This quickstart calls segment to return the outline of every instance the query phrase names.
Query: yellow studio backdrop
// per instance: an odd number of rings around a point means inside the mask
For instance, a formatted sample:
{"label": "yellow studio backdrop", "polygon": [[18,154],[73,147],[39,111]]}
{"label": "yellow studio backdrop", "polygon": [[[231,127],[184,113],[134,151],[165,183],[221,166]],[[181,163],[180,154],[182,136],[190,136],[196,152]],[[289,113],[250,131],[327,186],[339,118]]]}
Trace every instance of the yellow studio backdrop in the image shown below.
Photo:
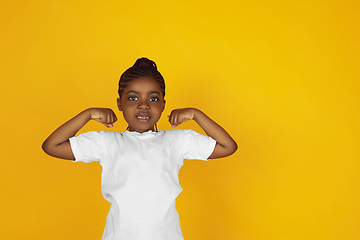
{"label": "yellow studio backdrop", "polygon": [[[240,149],[231,157],[207,162],[186,160],[180,172],[180,181],[184,190],[176,200],[185,240],[302,240],[306,239],[327,240],[360,240],[360,152],[359,148],[360,86],[360,1],[287,1],[283,0],[261,1],[102,1],[2,1],[0,3],[1,32],[0,45],[1,160],[0,239],[41,239],[96,240],[101,238],[109,205],[101,196],[100,187],[101,168],[98,163],[78,164],[53,158],[42,152],[41,145],[45,138],[61,124],[84,109],[95,106],[116,108],[117,82],[122,72],[133,64],[137,58],[145,56],[155,61],[166,82],[166,109],[158,125],[165,130],[170,128],[166,117],[172,109],[182,107],[196,107],[204,111],[227,130],[237,141]],[[127,127],[116,109],[119,119],[113,130],[122,131]],[[81,132],[106,128],[92,121]],[[180,128],[192,128],[201,132],[195,123],[186,123]]]}

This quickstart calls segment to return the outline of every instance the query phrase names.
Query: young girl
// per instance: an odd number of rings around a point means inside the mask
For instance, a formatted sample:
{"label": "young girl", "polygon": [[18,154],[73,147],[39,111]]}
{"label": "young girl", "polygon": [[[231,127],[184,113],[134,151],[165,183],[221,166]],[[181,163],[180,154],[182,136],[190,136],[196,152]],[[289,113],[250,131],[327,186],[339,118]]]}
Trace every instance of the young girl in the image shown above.
{"label": "young girl", "polygon": [[237,147],[235,142],[225,130],[198,109],[192,108],[177,109],[172,111],[169,117],[170,124],[173,128],[188,120],[195,120],[208,136],[196,133],[192,130],[172,129],[165,131],[157,130],[156,124],[165,108],[165,83],[154,62],[146,58],[137,59],[135,64],[124,72],[120,78],[117,103],[119,109],[123,114],[125,120],[128,124],[126,131],[120,132],[109,131],[89,132],[74,136],[87,122],[93,119],[103,124],[107,127],[112,127],[117,118],[113,111],[107,108],[88,108],[55,130],[43,143],[43,149],[47,154],[59,158],[83,162],[99,161],[102,167],[101,184],[104,198],[111,203],[102,240],[183,240],[178,214],[175,208],[175,199],[182,190],[179,184],[178,175],[179,170],[183,164],[183,159],[197,159],[204,160],[229,156],[236,151]]}

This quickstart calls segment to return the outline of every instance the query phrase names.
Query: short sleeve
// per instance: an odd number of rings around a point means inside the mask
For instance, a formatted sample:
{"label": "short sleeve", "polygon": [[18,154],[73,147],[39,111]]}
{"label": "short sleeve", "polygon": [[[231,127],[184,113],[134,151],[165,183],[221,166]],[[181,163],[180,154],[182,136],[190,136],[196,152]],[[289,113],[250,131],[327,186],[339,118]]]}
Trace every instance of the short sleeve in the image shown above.
{"label": "short sleeve", "polygon": [[216,141],[212,138],[208,136],[201,134],[198,133],[192,130],[184,130],[183,135],[181,151],[182,157],[185,159],[187,159],[208,160],[208,158],[212,153],[215,147],[216,143]]}
{"label": "short sleeve", "polygon": [[73,137],[69,139],[72,151],[75,157],[75,162],[84,162],[86,163],[94,161],[100,161],[103,157],[106,152],[104,139],[105,141],[104,133],[102,132],[90,131],[92,132],[83,133],[77,136]]}

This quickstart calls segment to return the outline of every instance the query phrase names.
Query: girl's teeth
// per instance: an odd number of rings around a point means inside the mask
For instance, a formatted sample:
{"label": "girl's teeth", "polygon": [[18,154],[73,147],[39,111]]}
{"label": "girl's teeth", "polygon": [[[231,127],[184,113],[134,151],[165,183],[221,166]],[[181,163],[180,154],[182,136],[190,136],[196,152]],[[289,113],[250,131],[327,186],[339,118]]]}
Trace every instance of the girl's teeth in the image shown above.
{"label": "girl's teeth", "polygon": [[136,116],[138,117],[136,118],[143,119],[149,119],[149,117]]}

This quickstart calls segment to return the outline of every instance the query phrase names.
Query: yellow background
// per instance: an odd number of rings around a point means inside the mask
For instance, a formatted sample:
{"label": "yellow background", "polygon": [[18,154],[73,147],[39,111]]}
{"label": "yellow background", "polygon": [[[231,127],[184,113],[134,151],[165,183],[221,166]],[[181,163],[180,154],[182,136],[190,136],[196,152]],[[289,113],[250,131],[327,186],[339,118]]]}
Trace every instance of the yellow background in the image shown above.
{"label": "yellow background", "polygon": [[[186,161],[180,173],[180,180],[184,190],[176,201],[185,240],[295,240],[299,239],[350,240],[360,239],[360,130],[359,126],[360,80],[360,4],[357,0],[334,1],[317,0],[309,1],[268,0],[264,1],[112,1],[40,1],[1,1],[0,5],[1,31],[0,46],[1,162],[0,239],[96,240],[101,238],[109,204],[102,198],[100,190],[100,166],[96,163],[76,164],[47,156],[41,149],[42,142],[55,128],[85,108],[96,106],[116,108],[117,82],[122,72],[133,64],[138,57],[146,56],[155,61],[167,84],[167,105],[159,126],[160,130],[170,128],[166,117],[174,107],[197,107],[205,112],[225,128],[237,141],[239,149],[232,157],[208,162]],[[106,128],[92,121],[81,132]],[[127,127],[122,119],[115,125],[115,130],[122,131]],[[187,123],[180,127],[202,131],[193,123]]]}

